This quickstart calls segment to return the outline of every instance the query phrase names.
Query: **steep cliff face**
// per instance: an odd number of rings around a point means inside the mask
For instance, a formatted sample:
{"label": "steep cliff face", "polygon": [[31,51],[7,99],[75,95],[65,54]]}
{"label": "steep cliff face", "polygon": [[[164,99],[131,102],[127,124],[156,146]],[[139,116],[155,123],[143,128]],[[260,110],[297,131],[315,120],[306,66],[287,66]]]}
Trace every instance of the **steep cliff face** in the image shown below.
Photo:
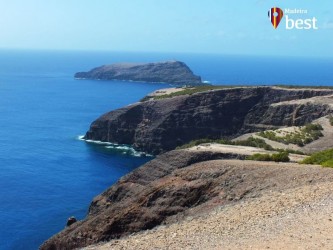
{"label": "steep cliff face", "polygon": [[[266,87],[252,87],[250,88],[237,88],[217,90],[201,93],[139,103],[105,114],[91,124],[90,130],[85,134],[85,139],[104,141],[132,145],[139,150],[154,154],[169,151],[192,140],[203,138],[217,139],[222,137],[227,138],[232,138],[244,133],[259,131],[263,129],[295,125],[302,125],[332,112],[331,106],[320,103],[307,102],[299,104],[287,101],[305,99],[332,94],[331,90],[290,90]],[[284,101],[284,105],[273,105]]]}
{"label": "steep cliff face", "polygon": [[[169,187],[170,181],[157,181],[169,175],[174,171],[196,163],[211,159],[228,158],[231,156],[219,153],[199,152],[173,151],[162,155],[120,179],[117,184],[113,186],[102,194],[96,197],[91,204],[87,218],[83,221],[76,223],[50,239],[41,246],[40,250],[53,249],[72,249],[115,238],[145,229],[150,229],[164,221],[169,216],[174,215],[197,203],[203,202],[203,198],[200,195],[200,190],[196,191],[195,194],[185,194],[188,190],[179,183],[173,188]],[[156,204],[157,199],[159,204]]]}
{"label": "steep cliff face", "polygon": [[169,61],[165,62],[154,63],[138,64],[130,63],[122,64],[118,64],[106,65],[99,67],[95,68],[88,72],[79,72],[75,74],[75,78],[80,79],[87,79],[110,80],[119,80],[153,82],[159,82],[170,83],[178,85],[202,85],[201,77],[194,75],[190,68],[186,64],[182,62],[176,61]]}

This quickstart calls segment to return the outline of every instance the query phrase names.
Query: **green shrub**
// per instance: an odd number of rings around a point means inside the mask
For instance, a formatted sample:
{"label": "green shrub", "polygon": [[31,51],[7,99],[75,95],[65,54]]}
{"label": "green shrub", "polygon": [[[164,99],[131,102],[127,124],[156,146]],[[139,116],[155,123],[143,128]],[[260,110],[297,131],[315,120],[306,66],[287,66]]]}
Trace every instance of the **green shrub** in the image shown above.
{"label": "green shrub", "polygon": [[280,142],[286,144],[294,144],[299,146],[302,147],[306,144],[308,144],[315,140],[316,140],[323,136],[322,132],[321,132],[323,129],[321,125],[317,124],[307,124],[297,132],[290,132],[288,133],[284,136],[280,136],[275,132],[270,130],[261,132],[258,133],[258,135],[264,138],[266,138],[270,140]]}
{"label": "green shrub", "polygon": [[321,164],[322,166],[327,167],[333,168],[333,159],[326,161]]}
{"label": "green shrub", "polygon": [[308,144],[312,142],[313,140],[312,139],[308,137],[309,138],[305,138],[304,140],[304,144]]}
{"label": "green shrub", "polygon": [[200,145],[201,144],[210,143],[214,143],[230,145],[235,145],[231,141],[223,139],[212,139],[204,138],[206,139],[202,139],[194,140],[188,143],[178,147],[175,149],[184,149],[189,148]]}
{"label": "green shrub", "polygon": [[333,163],[332,165],[333,159],[333,149],[330,149],[326,150],[315,153],[308,157],[304,159],[301,163],[306,164],[316,164],[326,166],[326,167],[329,166],[333,167]]}
{"label": "green shrub", "polygon": [[271,156],[272,160],[276,162],[288,162],[290,161],[289,154],[290,153],[284,152],[278,152],[280,153],[276,153]]}
{"label": "green shrub", "polygon": [[261,154],[257,153],[255,154],[254,154],[250,156],[246,157],[246,160],[263,161],[271,161],[272,159],[270,155],[268,154]]}
{"label": "green shrub", "polygon": [[271,155],[267,154],[260,154],[258,153],[251,156],[246,157],[247,160],[263,161],[267,161],[284,162],[290,162],[289,153],[285,152],[280,152]]}
{"label": "green shrub", "polygon": [[234,145],[246,146],[250,146],[253,147],[262,148],[266,150],[273,150],[273,147],[266,143],[265,140],[259,138],[255,138],[251,136],[246,140],[242,140],[236,141],[235,140]]}
{"label": "green shrub", "polygon": [[289,149],[273,149],[279,152],[286,152],[290,154],[294,154],[305,155],[305,153],[301,151],[297,150]]}
{"label": "green shrub", "polygon": [[323,130],[322,126],[319,124],[306,124],[302,130],[303,131],[306,133],[310,133],[314,131],[318,131]]}

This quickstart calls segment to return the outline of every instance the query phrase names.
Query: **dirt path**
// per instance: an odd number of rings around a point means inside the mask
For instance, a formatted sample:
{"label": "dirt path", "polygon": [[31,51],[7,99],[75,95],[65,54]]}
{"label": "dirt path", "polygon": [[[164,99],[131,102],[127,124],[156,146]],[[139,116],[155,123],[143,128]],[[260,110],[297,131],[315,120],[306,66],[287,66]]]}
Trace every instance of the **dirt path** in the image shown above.
{"label": "dirt path", "polygon": [[[262,154],[267,154],[278,153],[275,151],[269,151],[259,148],[252,147],[246,146],[242,146],[230,145],[211,143],[205,143],[207,144],[202,144],[185,150],[194,151],[206,151],[215,152],[228,153],[232,154],[249,156],[257,153]],[[299,162],[303,160],[307,156],[295,154],[289,154],[290,161],[293,162]]]}

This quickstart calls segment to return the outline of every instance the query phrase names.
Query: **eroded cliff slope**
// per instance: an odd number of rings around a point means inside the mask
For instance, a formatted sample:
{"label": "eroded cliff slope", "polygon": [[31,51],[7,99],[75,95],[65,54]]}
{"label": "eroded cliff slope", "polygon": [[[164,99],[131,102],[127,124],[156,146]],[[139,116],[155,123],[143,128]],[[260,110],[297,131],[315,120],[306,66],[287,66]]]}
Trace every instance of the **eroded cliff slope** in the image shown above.
{"label": "eroded cliff slope", "polygon": [[[295,126],[303,125],[328,114],[332,113],[333,107],[326,103],[307,101],[316,96],[327,96],[333,94],[332,90],[298,89],[285,89],[270,87],[249,87],[247,88],[239,88],[221,89],[199,93],[137,103],[105,114],[93,122],[89,130],[85,135],[85,139],[133,145],[134,149],[154,154],[165,152],[196,139],[208,138],[212,139],[225,138],[233,138],[246,133],[284,126]],[[304,100],[296,103],[295,100]]]}

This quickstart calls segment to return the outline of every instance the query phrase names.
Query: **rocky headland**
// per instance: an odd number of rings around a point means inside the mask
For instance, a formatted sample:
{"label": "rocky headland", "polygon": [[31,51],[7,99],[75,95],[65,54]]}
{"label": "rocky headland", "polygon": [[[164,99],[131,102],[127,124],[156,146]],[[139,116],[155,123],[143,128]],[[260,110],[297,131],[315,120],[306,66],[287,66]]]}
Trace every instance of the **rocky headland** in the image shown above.
{"label": "rocky headland", "polygon": [[[197,139],[218,139],[222,138],[235,139],[259,131],[300,126],[313,122],[323,125],[322,137],[309,145],[313,150],[333,147],[331,117],[333,113],[333,89],[287,89],[275,87],[239,87],[237,88],[219,88],[196,92],[192,89],[183,91],[160,96],[151,96],[145,100],[103,115],[94,122],[85,137],[86,139],[133,145],[137,149],[159,155],[154,159],[123,177],[119,181],[93,200],[86,218],[71,225],[45,242],[40,249],[75,249],[110,241],[105,245],[94,245],[90,249],[198,249],[218,249],[222,246],[233,249],[256,248],[283,248],[281,241],[290,243],[284,247],[296,248],[306,241],[310,248],[326,245],[333,246],[330,236],[320,231],[333,228],[330,207],[333,202],[332,192],[333,170],[319,166],[299,164],[306,156],[297,154],[290,154],[290,163],[249,161],[247,157],[259,153],[273,153],[265,149],[235,145],[227,145],[207,143],[184,149],[172,150],[178,146]],[[321,225],[311,230],[300,229],[300,221],[310,224],[317,223]],[[304,240],[304,235],[311,236],[320,245],[313,244],[312,240]]]}
{"label": "rocky headland", "polygon": [[132,145],[137,150],[153,154],[157,154],[175,149],[176,147],[197,139],[207,138],[212,139],[227,138],[231,139],[246,133],[278,128],[286,126],[300,126],[331,113],[333,109],[332,98],[333,90],[299,89],[285,89],[273,87],[241,87],[237,88],[216,89],[203,92],[168,97],[141,102],[113,111],[103,115],[91,124],[89,131],[85,134],[85,139]]}
{"label": "rocky headland", "polygon": [[201,77],[194,75],[190,68],[184,63],[179,61],[165,61],[167,62],[149,63],[121,63],[101,66],[93,69],[88,72],[79,72],[75,74],[75,79],[85,79],[108,80],[140,81],[145,82],[155,82],[168,83],[176,85],[192,85],[190,86],[204,85],[201,80]]}

